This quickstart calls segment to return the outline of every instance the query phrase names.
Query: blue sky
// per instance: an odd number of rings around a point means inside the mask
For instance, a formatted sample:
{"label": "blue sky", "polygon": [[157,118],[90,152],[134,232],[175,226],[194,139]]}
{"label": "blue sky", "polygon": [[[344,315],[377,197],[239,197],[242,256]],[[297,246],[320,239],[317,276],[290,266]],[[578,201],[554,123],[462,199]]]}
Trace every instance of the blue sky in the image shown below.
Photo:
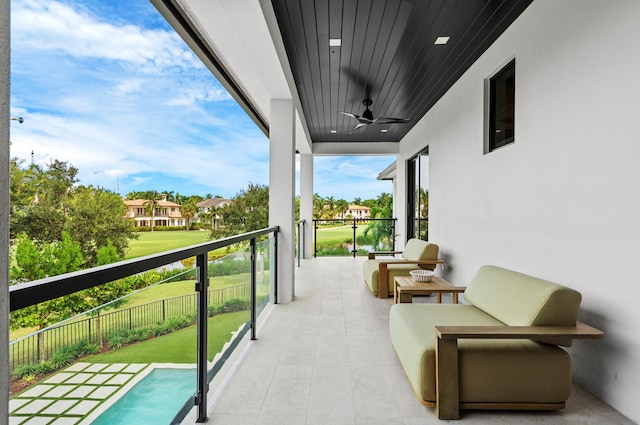
{"label": "blue sky", "polygon": [[[69,162],[80,170],[80,184],[99,186],[124,194],[134,191],[165,190],[187,195],[209,193],[230,198],[250,183],[268,184],[268,140],[158,13],[148,0],[12,0],[11,115],[25,118],[24,124],[11,121],[11,156],[30,162],[32,150],[36,164],[44,165],[55,159]],[[391,183],[377,181],[375,177],[395,159],[388,157],[317,157],[314,163],[314,191],[320,195],[351,200],[357,197],[367,199],[392,190]]]}

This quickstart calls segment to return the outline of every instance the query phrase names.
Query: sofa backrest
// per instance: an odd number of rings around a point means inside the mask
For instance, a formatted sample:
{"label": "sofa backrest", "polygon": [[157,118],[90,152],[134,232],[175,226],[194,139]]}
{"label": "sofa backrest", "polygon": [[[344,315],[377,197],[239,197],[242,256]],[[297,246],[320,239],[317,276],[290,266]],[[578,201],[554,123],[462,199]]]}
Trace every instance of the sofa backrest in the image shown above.
{"label": "sofa backrest", "polygon": [[[408,241],[402,253],[402,257],[408,260],[414,261],[425,260],[437,260],[439,248],[437,244],[430,243],[426,241],[414,238],[409,240]],[[435,264],[432,266],[423,266],[433,271],[435,268]]]}
{"label": "sofa backrest", "polygon": [[[554,283],[513,271],[494,266],[482,266],[464,292],[465,300],[504,323],[511,326],[575,326],[581,300],[581,294],[574,290]],[[571,346],[571,338],[561,344]]]}

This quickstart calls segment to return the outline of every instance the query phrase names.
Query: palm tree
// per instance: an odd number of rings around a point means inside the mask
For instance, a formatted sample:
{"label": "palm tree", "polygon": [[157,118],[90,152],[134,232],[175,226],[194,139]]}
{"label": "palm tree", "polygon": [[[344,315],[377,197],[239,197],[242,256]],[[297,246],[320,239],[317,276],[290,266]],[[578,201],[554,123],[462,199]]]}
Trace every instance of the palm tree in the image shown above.
{"label": "palm tree", "polygon": [[325,210],[323,206],[325,218],[329,218],[331,219],[335,217],[335,210],[336,202],[334,197],[330,196],[325,199],[325,204],[326,208]]}
{"label": "palm tree", "polygon": [[341,218],[344,219],[344,215],[345,213],[349,208],[349,204],[346,200],[342,199],[341,199],[336,202],[336,206],[341,215]]}
{"label": "palm tree", "polygon": [[218,220],[222,219],[221,215],[223,210],[223,207],[219,206],[212,206],[210,209],[211,218],[212,222],[212,230],[216,230]]}
{"label": "palm tree", "polygon": [[148,199],[144,203],[146,215],[151,215],[151,231],[154,231],[155,220],[154,220],[156,209],[160,208],[159,207],[159,203],[162,199],[162,195],[156,191],[152,191],[148,193]]}
{"label": "palm tree", "polygon": [[181,214],[186,221],[186,230],[189,230],[190,226],[190,219],[194,217],[195,216],[197,211],[197,207],[192,203],[186,203],[188,204],[182,206],[181,210]]}
{"label": "palm tree", "polygon": [[317,220],[321,218],[323,213],[324,204],[324,200],[321,196],[316,193],[316,194],[313,195],[313,218]]}

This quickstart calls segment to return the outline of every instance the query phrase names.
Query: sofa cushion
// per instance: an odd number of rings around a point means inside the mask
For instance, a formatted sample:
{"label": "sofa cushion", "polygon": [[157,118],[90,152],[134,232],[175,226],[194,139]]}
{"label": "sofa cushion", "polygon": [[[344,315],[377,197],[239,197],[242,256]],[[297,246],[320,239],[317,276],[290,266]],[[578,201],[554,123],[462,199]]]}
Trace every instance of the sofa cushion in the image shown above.
{"label": "sofa cushion", "polygon": [[[437,244],[430,243],[426,241],[414,238],[409,240],[406,245],[402,253],[402,257],[408,260],[414,261],[423,260],[436,260],[438,255],[439,248]],[[432,269],[435,268],[435,264]]]}
{"label": "sofa cushion", "polygon": [[[465,300],[504,323],[511,326],[575,326],[581,300],[581,294],[575,290],[531,276],[494,266],[482,266],[464,292]],[[562,345],[571,346],[572,339],[567,339]]]}
{"label": "sofa cushion", "polygon": [[[459,340],[459,351],[460,401],[468,403],[481,402],[522,403],[526,402],[561,403],[569,397],[571,385],[571,368],[569,355],[559,347],[526,340]],[[436,399],[435,380],[435,347],[436,339],[433,327],[443,325],[470,325],[505,326],[500,321],[471,305],[431,304],[397,304],[392,306],[390,314],[390,333],[393,346],[415,393],[423,402],[434,403]]]}
{"label": "sofa cushion", "polygon": [[[373,294],[378,294],[379,290],[379,261],[374,259],[370,260],[366,260],[363,264],[363,273],[364,279]],[[397,276],[409,276],[411,270],[419,269],[419,265],[409,263],[407,264],[391,264],[387,266],[388,270],[389,282],[388,294],[393,294],[394,286],[394,278]]]}

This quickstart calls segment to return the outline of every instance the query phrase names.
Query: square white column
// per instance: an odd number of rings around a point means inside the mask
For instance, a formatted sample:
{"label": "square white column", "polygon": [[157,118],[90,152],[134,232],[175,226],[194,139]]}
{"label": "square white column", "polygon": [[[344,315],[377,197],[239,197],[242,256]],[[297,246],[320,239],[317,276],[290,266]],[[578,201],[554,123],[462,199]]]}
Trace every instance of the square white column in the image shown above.
{"label": "square white column", "polygon": [[280,226],[280,231],[278,235],[278,256],[277,267],[278,303],[287,303],[293,300],[295,293],[295,186],[295,144],[294,109],[291,99],[272,99],[270,105],[271,109],[270,132],[269,218],[269,226]]}
{"label": "square white column", "polygon": [[306,221],[304,239],[304,258],[309,258],[313,257],[313,207],[313,155],[309,154],[300,154],[300,219]]}

